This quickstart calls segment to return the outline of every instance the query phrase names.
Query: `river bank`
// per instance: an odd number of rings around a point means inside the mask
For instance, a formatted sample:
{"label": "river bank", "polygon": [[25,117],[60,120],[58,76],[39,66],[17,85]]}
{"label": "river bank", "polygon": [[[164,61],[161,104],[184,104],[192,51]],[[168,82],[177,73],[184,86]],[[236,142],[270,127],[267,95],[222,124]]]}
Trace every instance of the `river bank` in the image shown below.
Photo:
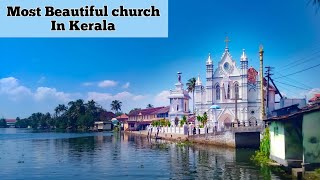
{"label": "river bank", "polygon": [[[206,145],[210,145],[222,147],[227,148],[235,148],[236,146],[234,138],[232,134],[233,133],[217,134],[215,135],[211,134],[191,135],[186,135],[170,133],[165,133],[159,132],[158,137],[157,139],[170,140],[168,141],[179,142],[188,142]],[[156,139],[156,138],[155,134],[149,135],[147,130],[143,130],[145,131],[125,131],[125,133],[137,135],[145,137],[151,137],[152,139]]]}

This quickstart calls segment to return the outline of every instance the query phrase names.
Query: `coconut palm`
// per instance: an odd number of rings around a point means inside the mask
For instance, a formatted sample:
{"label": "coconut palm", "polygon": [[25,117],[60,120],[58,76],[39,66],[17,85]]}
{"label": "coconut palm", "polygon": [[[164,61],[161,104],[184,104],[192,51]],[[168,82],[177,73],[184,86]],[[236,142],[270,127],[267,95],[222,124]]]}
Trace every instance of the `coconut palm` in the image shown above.
{"label": "coconut palm", "polygon": [[115,113],[119,113],[117,112],[121,111],[122,102],[119,101],[119,100],[115,100],[111,102],[111,110],[115,111]]}
{"label": "coconut palm", "polygon": [[186,82],[188,92],[192,92],[193,98],[193,114],[195,110],[194,111],[195,106],[194,108],[195,101],[194,98],[194,94],[196,82],[196,78],[194,77],[190,79],[189,79],[187,83]]}

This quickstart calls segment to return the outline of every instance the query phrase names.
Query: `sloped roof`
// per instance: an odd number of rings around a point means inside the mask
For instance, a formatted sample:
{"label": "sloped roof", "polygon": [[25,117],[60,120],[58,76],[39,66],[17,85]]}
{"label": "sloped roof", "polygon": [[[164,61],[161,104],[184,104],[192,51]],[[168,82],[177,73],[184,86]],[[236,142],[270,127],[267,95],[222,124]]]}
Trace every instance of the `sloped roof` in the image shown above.
{"label": "sloped roof", "polygon": [[153,112],[152,114],[161,114],[168,113],[170,108],[169,106],[165,107],[164,107],[158,110]]}
{"label": "sloped roof", "polygon": [[115,118],[120,119],[128,119],[128,115],[124,114],[121,115]]}
{"label": "sloped roof", "polygon": [[157,107],[155,108],[149,108],[145,109],[137,110],[130,112],[128,116],[132,116],[143,115],[150,115],[156,111],[160,110],[161,109],[165,107]]}
{"label": "sloped roof", "polygon": [[302,115],[303,115],[303,114],[315,111],[320,111],[320,106],[318,105],[313,105],[311,106],[307,106],[301,109],[300,111],[292,113],[288,115],[273,117],[263,120],[266,121],[271,121],[288,120],[292,120],[297,118],[294,118]]}
{"label": "sloped roof", "polygon": [[313,102],[319,100],[320,100],[320,94],[315,94],[314,97],[309,100],[309,102]]}

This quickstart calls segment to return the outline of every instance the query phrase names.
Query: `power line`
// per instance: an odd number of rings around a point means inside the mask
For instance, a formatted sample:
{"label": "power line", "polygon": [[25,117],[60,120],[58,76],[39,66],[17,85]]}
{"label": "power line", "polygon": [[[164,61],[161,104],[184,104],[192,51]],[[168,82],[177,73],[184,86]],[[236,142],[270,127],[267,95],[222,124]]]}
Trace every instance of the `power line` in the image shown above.
{"label": "power line", "polygon": [[297,66],[305,63],[315,59],[315,58],[319,57],[320,53],[320,51],[319,51],[315,54],[319,54],[317,56],[311,57],[307,57],[300,60],[305,60],[299,63],[299,61],[298,61],[294,63],[289,64],[291,65],[283,66],[285,67],[280,70],[287,70],[293,68]]}
{"label": "power line", "polygon": [[320,43],[318,44],[313,48],[309,54],[311,56],[305,57],[307,56],[304,56],[294,61],[289,63],[289,64],[284,65],[283,68],[279,69],[281,70],[285,69],[289,66],[291,66],[299,62],[300,61],[301,61],[307,58],[311,58],[309,57],[312,56],[320,52],[319,50],[318,52],[319,46],[320,48]]}
{"label": "power line", "polygon": [[274,80],[277,81],[275,82],[282,84],[293,87],[300,89],[306,90],[310,90],[312,89],[308,89],[306,88],[293,85],[282,82]]}
{"label": "power line", "polygon": [[[299,84],[308,88],[312,89],[312,87],[303,83],[300,82],[292,78],[288,77],[283,77],[287,79],[282,79],[285,80],[288,82],[298,83]],[[277,71],[274,72],[281,75],[279,76],[285,76],[283,74]]]}
{"label": "power line", "polygon": [[275,79],[277,79],[289,76],[299,73],[306,71],[310,69],[312,69],[316,67],[320,66],[320,64],[316,64],[318,65],[312,66],[311,67],[298,71],[297,71],[293,73],[292,73],[282,76],[274,78]]}

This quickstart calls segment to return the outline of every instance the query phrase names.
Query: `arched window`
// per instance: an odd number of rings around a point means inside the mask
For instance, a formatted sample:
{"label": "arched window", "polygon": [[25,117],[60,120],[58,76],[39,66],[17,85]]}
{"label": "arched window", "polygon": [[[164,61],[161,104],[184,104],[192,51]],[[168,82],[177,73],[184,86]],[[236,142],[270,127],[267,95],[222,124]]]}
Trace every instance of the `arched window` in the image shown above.
{"label": "arched window", "polygon": [[239,87],[238,83],[235,83],[234,87],[235,97],[235,98],[239,98]]}
{"label": "arched window", "polygon": [[227,99],[230,99],[230,84],[228,84],[227,95]]}
{"label": "arched window", "polygon": [[216,88],[216,100],[220,100],[220,87],[218,83],[215,88]]}

